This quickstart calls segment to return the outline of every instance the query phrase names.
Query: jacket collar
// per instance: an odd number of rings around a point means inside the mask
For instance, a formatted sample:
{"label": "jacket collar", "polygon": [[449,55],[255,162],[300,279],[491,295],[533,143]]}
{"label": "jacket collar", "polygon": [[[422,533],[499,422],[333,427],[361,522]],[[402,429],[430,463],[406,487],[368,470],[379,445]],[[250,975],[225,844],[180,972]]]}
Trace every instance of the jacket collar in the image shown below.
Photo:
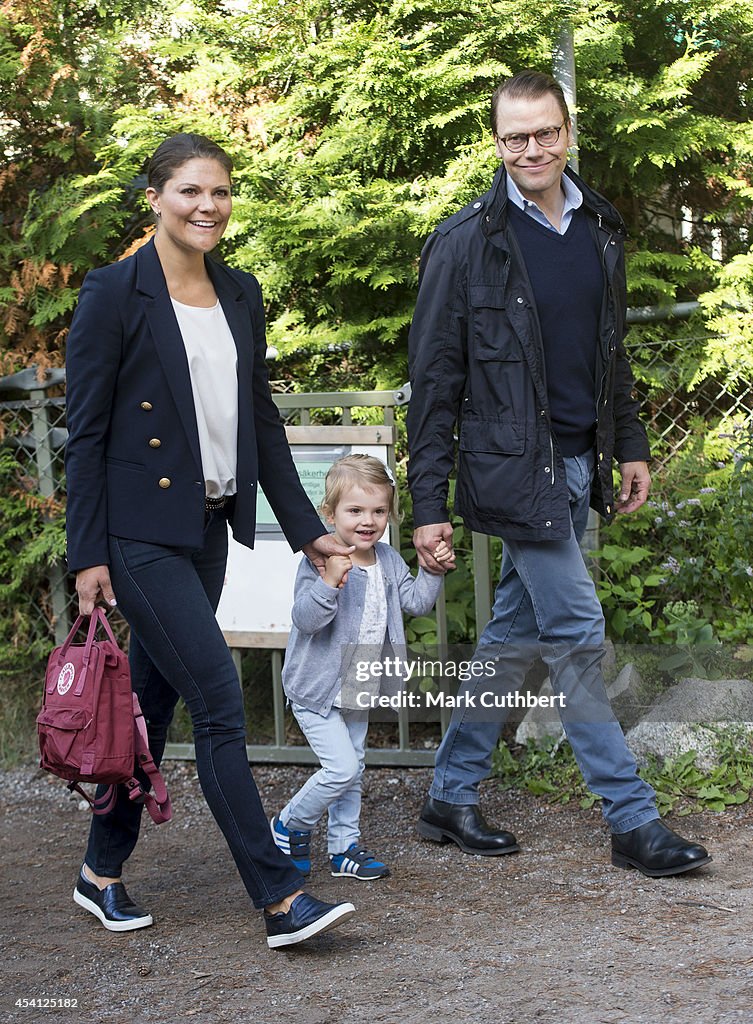
{"label": "jacket collar", "polygon": [[[587,185],[583,179],[570,168],[566,167],[564,173],[579,188],[583,195],[583,208],[599,221],[599,226],[603,225],[608,229],[626,238],[627,230],[623,220],[616,208],[597,192]],[[488,210],[489,222],[492,230],[503,225],[506,219],[507,195],[507,173],[503,163],[499,166],[490,189],[480,200]]]}
{"label": "jacket collar", "polygon": [[[153,239],[136,251],[136,288],[144,297],[144,308],[155,346],[197,465],[201,466],[200,448],[189,368],[182,337],[168,291],[163,270]],[[252,394],[253,385],[253,331],[250,312],[241,282],[223,266],[205,256],[205,265],[216,291],[236,346],[238,360],[237,369],[239,396]],[[250,401],[239,401],[239,438],[251,436],[253,412]]]}
{"label": "jacket collar", "polygon": [[154,237],[137,250],[135,255],[137,272],[136,277],[136,287],[139,292],[153,298],[166,289],[166,283],[160,260],[154,242]]}
{"label": "jacket collar", "polygon": [[[153,238],[137,250],[135,255],[137,268],[136,287],[138,291],[153,298],[166,289],[166,280]],[[243,290],[240,284],[222,265],[212,258],[204,256],[205,265],[219,298],[224,308],[223,297],[231,302],[243,297]]]}

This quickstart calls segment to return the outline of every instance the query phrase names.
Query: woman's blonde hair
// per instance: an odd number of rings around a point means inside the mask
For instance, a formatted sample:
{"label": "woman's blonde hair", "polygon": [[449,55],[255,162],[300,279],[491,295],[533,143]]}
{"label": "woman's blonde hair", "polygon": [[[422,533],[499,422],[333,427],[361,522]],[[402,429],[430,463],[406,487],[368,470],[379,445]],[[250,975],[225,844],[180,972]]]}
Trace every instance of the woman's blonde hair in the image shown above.
{"label": "woman's blonde hair", "polygon": [[396,520],[398,512],[396,488],[391,474],[386,465],[378,458],[364,454],[351,454],[336,461],[330,468],[325,479],[325,494],[320,506],[322,513],[331,517],[348,486],[358,485],[366,489],[378,487],[386,488],[389,494],[388,503],[388,511],[391,519]]}

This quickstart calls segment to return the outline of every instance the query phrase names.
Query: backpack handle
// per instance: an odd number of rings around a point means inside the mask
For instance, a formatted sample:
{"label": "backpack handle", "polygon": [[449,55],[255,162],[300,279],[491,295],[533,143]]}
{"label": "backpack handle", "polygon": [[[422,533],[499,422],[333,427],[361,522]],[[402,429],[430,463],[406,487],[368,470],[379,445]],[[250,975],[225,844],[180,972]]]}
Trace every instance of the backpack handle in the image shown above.
{"label": "backpack handle", "polygon": [[73,641],[85,618],[90,618],[87,637],[87,648],[90,649],[96,630],[98,624],[102,625],[108,638],[114,643],[116,643],[114,636],[105,612],[101,607],[96,606],[90,617],[79,613],[69,633],[60,648],[60,654],[64,657]]}
{"label": "backpack handle", "polygon": [[[102,626],[109,640],[117,647],[117,643],[104,610],[97,606],[93,611],[90,617],[83,659],[83,671],[80,675],[74,694],[80,696],[84,687],[91,657],[91,652],[98,626]],[[64,660],[70,647],[86,616],[79,613],[68,635],[59,650],[60,660]],[[56,685],[51,679],[47,692],[52,692]]]}

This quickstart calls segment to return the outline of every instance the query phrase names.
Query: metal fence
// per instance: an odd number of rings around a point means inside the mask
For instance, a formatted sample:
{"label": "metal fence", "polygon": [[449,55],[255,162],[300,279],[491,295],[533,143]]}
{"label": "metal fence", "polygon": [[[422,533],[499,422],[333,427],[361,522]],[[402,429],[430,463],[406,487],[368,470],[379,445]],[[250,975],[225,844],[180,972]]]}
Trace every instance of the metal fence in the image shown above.
{"label": "metal fence", "polygon": [[[52,370],[40,375],[32,368],[0,380],[0,442],[12,450],[18,465],[18,487],[48,499],[64,501],[63,450],[66,436],[63,370]],[[685,343],[663,340],[654,346],[643,343],[634,361],[638,391],[649,429],[660,444],[660,462],[666,463],[686,445],[699,418],[714,426],[731,422],[753,424],[753,388],[749,383],[733,387],[708,379],[692,390],[683,389],[669,354]],[[308,393],[277,393],[274,398],[287,425],[305,425],[321,423],[347,425],[361,421],[400,428],[402,415],[411,393],[408,386],[392,391]],[[62,564],[50,565],[26,597],[40,636],[48,638],[50,646],[66,637],[73,617],[74,594]],[[281,680],[282,650],[271,650],[271,666],[274,722],[272,742],[249,746],[249,757],[256,761],[314,762],[313,753],[306,747],[289,743]],[[489,537],[473,534],[473,583],[477,634],[489,618],[496,575]],[[434,752],[412,744],[411,723],[406,709],[398,712],[396,744],[368,750],[367,761],[373,764],[431,764]],[[448,638],[444,599],[441,594],[436,609],[438,648],[443,650]],[[172,756],[192,756],[192,748],[188,744],[170,746]],[[443,711],[435,737],[446,727],[449,711]],[[240,655],[236,651],[236,664],[240,667]]]}
{"label": "metal fence", "polygon": [[640,361],[634,359],[633,366],[636,377],[636,393],[641,402],[643,419],[653,437],[657,464],[665,467],[692,437],[698,420],[721,427],[753,423],[753,387],[750,382],[742,380],[735,385],[709,377],[691,390],[683,389],[677,365],[668,355],[674,352],[679,355],[690,338],[676,341],[649,343],[641,346]]}
{"label": "metal fence", "polygon": [[[64,397],[50,397],[50,391],[62,392],[66,375],[62,369],[49,370],[40,375],[34,367],[0,379],[0,397],[11,395],[19,397],[0,401],[0,443],[12,450],[17,460],[19,489],[52,501],[64,502],[64,478],[63,453],[67,435]],[[50,641],[62,642],[70,627],[71,596],[67,588],[65,568],[60,564],[47,566],[46,576],[28,596],[30,609],[41,633],[49,635]]]}

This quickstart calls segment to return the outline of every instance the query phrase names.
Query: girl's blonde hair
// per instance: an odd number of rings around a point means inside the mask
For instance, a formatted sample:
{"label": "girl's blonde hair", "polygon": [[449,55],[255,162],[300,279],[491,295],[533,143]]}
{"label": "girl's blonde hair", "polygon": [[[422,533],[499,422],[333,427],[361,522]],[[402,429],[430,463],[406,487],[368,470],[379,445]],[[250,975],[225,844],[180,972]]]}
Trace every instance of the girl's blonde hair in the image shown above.
{"label": "girl's blonde hair", "polygon": [[396,520],[398,512],[396,488],[390,472],[385,464],[378,458],[364,454],[351,454],[336,461],[330,468],[325,479],[325,493],[320,508],[323,514],[332,516],[346,489],[351,486],[358,485],[366,489],[378,487],[385,488],[389,492],[388,509],[390,518]]}

